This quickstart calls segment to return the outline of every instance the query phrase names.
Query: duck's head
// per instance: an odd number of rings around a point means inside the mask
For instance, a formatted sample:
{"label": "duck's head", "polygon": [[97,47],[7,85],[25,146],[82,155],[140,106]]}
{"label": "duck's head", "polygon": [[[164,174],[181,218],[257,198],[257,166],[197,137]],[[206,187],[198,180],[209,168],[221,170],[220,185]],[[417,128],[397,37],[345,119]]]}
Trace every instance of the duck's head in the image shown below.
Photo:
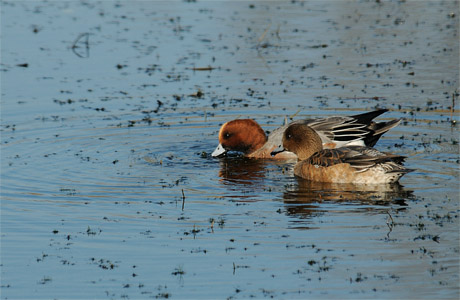
{"label": "duck's head", "polygon": [[321,139],[317,133],[307,125],[303,124],[292,124],[287,128],[283,134],[282,145],[272,152],[272,156],[276,154],[283,151],[289,151],[294,153],[298,156],[299,160],[304,160],[308,158],[318,151],[322,150],[322,143]]}
{"label": "duck's head", "polygon": [[228,151],[235,151],[240,152],[246,155],[251,153],[262,147],[265,143],[267,139],[265,133],[258,123],[251,119],[237,119],[223,124],[219,132],[219,144],[212,154],[213,157],[218,157],[223,155]]}

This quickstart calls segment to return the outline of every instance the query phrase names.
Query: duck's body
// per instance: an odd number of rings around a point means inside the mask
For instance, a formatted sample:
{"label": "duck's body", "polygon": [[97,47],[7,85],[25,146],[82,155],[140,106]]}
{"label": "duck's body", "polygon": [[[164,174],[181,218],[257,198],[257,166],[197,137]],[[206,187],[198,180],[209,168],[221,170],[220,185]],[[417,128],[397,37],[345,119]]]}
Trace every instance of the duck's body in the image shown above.
{"label": "duck's body", "polygon": [[410,171],[402,165],[404,157],[387,154],[368,147],[360,146],[352,146],[333,149],[324,149],[316,153],[309,158],[298,163],[294,168],[294,174],[298,176],[312,181],[338,183],[371,184],[394,183],[398,181],[403,175]]}
{"label": "duck's body", "polygon": [[375,149],[365,146],[349,146],[332,149],[323,149],[322,141],[318,134],[306,124],[291,124],[284,133],[282,140],[283,146],[273,152],[273,154],[283,153],[286,150],[295,153],[300,160],[294,168],[294,174],[308,180],[320,182],[338,183],[371,184],[394,183],[398,181],[402,176],[412,170],[405,168],[402,164],[405,157],[381,152]]}
{"label": "duck's body", "polygon": [[237,151],[242,152],[245,156],[255,158],[266,158],[285,159],[298,158],[294,153],[286,151],[272,156],[271,152],[278,148],[282,143],[283,134],[288,127],[293,124],[304,124],[310,126],[319,136],[325,149],[338,148],[349,145],[373,146],[383,134],[400,123],[400,120],[394,120],[387,122],[382,122],[376,123],[371,121],[388,110],[382,109],[358,115],[341,117],[339,116],[316,119],[299,120],[282,126],[276,129],[267,137],[264,131],[254,120],[248,119],[239,119],[228,122],[222,125],[219,134],[219,144],[212,156],[217,157],[222,155],[229,151]]}

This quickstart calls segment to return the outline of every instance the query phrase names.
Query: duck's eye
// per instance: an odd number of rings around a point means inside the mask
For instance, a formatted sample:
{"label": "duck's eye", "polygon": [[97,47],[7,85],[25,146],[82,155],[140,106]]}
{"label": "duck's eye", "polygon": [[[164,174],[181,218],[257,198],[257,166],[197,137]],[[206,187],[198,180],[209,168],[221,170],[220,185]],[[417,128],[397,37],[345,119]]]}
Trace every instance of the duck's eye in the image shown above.
{"label": "duck's eye", "polygon": [[287,134],[286,137],[287,139],[291,139],[292,137],[292,135],[291,134]]}
{"label": "duck's eye", "polygon": [[227,131],[224,135],[225,140],[226,139],[229,139],[231,136],[232,135],[228,132]]}

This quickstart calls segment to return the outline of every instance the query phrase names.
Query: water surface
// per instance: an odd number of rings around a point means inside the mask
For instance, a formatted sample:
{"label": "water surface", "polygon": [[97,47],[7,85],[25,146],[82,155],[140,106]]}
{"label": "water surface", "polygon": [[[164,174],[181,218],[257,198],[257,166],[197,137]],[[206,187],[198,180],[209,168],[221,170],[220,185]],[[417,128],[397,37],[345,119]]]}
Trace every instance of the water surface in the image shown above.
{"label": "water surface", "polygon": [[[197,2],[114,2],[2,1],[1,10],[1,295],[2,299],[51,298],[419,298],[459,298],[459,171],[458,124],[458,100],[453,111],[452,95],[458,96],[459,62],[458,29],[459,4],[455,1],[385,1]],[[356,114],[378,108],[390,108],[379,120],[403,119],[401,125],[387,133],[377,144],[378,149],[408,156],[406,166],[417,170],[403,177],[399,186],[373,188],[309,183],[292,175],[293,162],[256,161],[236,157],[216,159],[209,156],[216,146],[220,124],[238,117],[253,117],[269,132],[284,122],[285,117],[300,118]]]}

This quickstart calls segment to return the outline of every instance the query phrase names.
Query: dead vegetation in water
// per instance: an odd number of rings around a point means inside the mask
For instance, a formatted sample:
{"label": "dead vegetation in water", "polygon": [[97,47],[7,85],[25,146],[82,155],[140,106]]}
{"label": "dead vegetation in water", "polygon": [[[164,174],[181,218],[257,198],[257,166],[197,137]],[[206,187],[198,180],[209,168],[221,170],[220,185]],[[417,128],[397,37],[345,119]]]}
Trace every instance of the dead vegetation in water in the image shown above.
{"label": "dead vegetation in water", "polygon": [[79,34],[70,47],[73,53],[80,58],[89,58],[90,51],[90,47],[89,40],[90,33],[87,32]]}

